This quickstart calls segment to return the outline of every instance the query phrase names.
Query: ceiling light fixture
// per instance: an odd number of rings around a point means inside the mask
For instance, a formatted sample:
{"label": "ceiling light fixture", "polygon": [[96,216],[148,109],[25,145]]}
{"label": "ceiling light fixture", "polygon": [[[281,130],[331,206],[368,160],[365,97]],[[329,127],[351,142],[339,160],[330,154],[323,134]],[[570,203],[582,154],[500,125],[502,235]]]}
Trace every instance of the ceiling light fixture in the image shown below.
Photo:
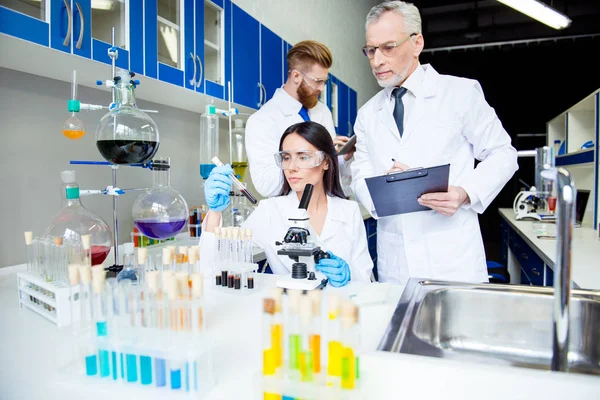
{"label": "ceiling light fixture", "polygon": [[571,23],[571,19],[547,5],[536,0],[496,0],[528,16],[557,30],[567,28]]}

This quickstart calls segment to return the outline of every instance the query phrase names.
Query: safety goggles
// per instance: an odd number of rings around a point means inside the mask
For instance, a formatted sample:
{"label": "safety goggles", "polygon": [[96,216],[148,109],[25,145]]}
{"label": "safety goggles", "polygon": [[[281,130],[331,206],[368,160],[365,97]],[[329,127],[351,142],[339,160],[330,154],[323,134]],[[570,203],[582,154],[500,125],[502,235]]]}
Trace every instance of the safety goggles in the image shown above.
{"label": "safety goggles", "polygon": [[384,56],[389,56],[393,53],[394,49],[395,49],[407,41],[412,37],[418,35],[418,33],[413,33],[408,35],[404,38],[398,41],[391,41],[383,43],[378,46],[364,46],[362,49],[363,54],[369,59],[373,59],[375,55],[377,49],[379,49]]}
{"label": "safety goggles", "polygon": [[322,79],[313,77],[303,72],[298,70],[303,76],[304,81],[305,81],[308,86],[315,90],[324,88],[327,84],[330,78],[326,78]]}
{"label": "safety goggles", "polygon": [[307,150],[300,150],[302,151],[292,152],[282,151],[274,154],[276,165],[283,170],[289,169],[292,164],[299,169],[310,169],[319,166],[325,160],[325,155],[323,151],[317,151],[315,152]]}

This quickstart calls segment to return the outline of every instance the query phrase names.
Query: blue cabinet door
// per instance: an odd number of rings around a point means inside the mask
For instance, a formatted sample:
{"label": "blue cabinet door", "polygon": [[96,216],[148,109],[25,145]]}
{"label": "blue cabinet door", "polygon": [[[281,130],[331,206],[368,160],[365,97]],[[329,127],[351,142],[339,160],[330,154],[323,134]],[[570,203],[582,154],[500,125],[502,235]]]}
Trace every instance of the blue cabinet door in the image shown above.
{"label": "blue cabinet door", "polygon": [[232,3],[233,51],[233,100],[237,103],[254,109],[258,108],[259,104],[260,86],[260,73],[259,69],[260,63],[260,45],[259,41],[260,27],[260,23],[236,5]]}
{"label": "blue cabinet door", "polygon": [[232,38],[232,4],[230,0],[223,0],[223,7],[225,15],[225,30],[224,39],[225,51],[224,55],[225,63],[224,95],[224,100],[229,101],[234,99],[229,99],[233,89],[232,75],[233,77],[232,47],[233,43]]}
{"label": "blue cabinet door", "polygon": [[50,0],[50,46],[54,49],[69,53],[71,52],[72,36],[73,27],[72,26],[72,8],[70,0]]}
{"label": "blue cabinet door", "polygon": [[72,0],[72,16],[73,20],[72,53],[87,58],[91,58],[92,51],[91,34],[91,0]]}
{"label": "blue cabinet door", "polygon": [[184,69],[185,79],[184,86],[189,89],[196,91],[201,67],[198,62],[196,57],[197,53],[196,32],[201,30],[202,40],[203,42],[203,18],[199,21],[202,21],[199,28],[196,24],[196,16],[195,11],[198,5],[201,7],[203,16],[203,4],[196,4],[197,0],[184,0],[184,56]]}
{"label": "blue cabinet door", "polygon": [[264,89],[264,96],[262,104],[272,98],[276,89],[281,87],[283,83],[283,40],[265,26],[261,25],[261,44],[260,48],[261,58],[261,83]]}
{"label": "blue cabinet door", "polygon": [[44,20],[41,8],[39,11],[40,14],[36,14],[36,17],[2,6],[0,6],[0,32],[12,36],[45,46],[49,46],[49,26],[48,22]]}
{"label": "blue cabinet door", "polygon": [[338,86],[338,134],[341,135],[347,136],[350,131],[349,120],[349,94],[347,85],[341,81],[339,81]]}
{"label": "blue cabinet door", "polygon": [[130,0],[129,27],[129,69],[134,72],[140,74],[144,74],[144,11],[143,0]]}
{"label": "blue cabinet door", "polygon": [[349,136],[352,136],[354,133],[354,125],[356,121],[357,113],[357,95],[356,91],[350,88],[348,88],[349,98]]}
{"label": "blue cabinet door", "polygon": [[158,8],[157,0],[144,0],[144,42],[145,46],[144,53],[144,75],[148,77],[154,78],[158,77]]}
{"label": "blue cabinet door", "polygon": [[83,57],[91,58],[92,49],[91,42],[91,0],[50,0],[50,46],[54,49],[70,53],[76,54]]}
{"label": "blue cabinet door", "polygon": [[[221,18],[221,22],[218,29],[224,28],[216,39],[219,43],[214,43],[220,47],[220,52],[217,56],[209,54],[212,50],[205,40],[205,31],[200,32],[202,38],[197,37],[197,52],[202,53],[202,65],[203,65],[201,89],[200,91],[210,96],[220,99],[226,99],[225,91],[227,87],[228,77],[227,69],[228,62],[231,63],[226,53],[230,51],[231,43],[230,37],[231,31],[222,33],[230,27],[228,20],[231,17],[230,12],[230,5],[227,4],[227,0],[211,0],[212,4],[206,3],[211,7],[217,7]],[[214,68],[214,66],[206,66],[207,61],[214,63],[217,57],[219,60],[216,67],[221,70],[218,74],[213,76],[207,75],[204,71],[210,68]],[[204,9],[202,17],[204,25],[208,17]],[[203,0],[198,0],[197,4],[201,4]],[[197,13],[197,19],[201,17]],[[224,65],[221,65],[222,61]]]}

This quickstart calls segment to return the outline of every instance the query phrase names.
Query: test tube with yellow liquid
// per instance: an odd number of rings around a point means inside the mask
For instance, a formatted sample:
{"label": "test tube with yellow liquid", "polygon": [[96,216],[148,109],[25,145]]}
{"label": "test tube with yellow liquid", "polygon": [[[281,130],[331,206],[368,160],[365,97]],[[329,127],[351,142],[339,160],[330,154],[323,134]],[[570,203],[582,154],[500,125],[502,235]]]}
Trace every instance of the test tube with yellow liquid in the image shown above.
{"label": "test tube with yellow liquid", "polygon": [[355,389],[357,379],[359,379],[359,358],[357,352],[359,348],[359,327],[358,323],[359,311],[357,306],[353,304],[349,299],[343,302],[341,309],[341,382],[342,389]]}
{"label": "test tube with yellow liquid", "polygon": [[327,348],[328,352],[327,381],[327,386],[339,388],[340,386],[341,370],[341,360],[342,350],[339,313],[340,309],[340,297],[334,293],[328,296],[328,313],[327,330],[329,339]]}
{"label": "test tube with yellow liquid", "polygon": [[265,298],[263,301],[263,353],[263,375],[265,378],[263,396],[264,400],[282,400],[282,395],[278,393],[276,388],[272,387],[273,382],[267,380],[276,376],[277,370],[277,364],[276,351],[278,343],[273,341],[273,326],[275,322],[276,302],[274,298]]}
{"label": "test tube with yellow liquid", "polygon": [[283,292],[281,288],[272,288],[270,293],[271,297],[274,301],[274,310],[273,319],[270,328],[271,341],[275,359],[276,369],[279,371],[283,366],[283,337],[284,331],[283,327],[282,306],[282,300]]}
{"label": "test tube with yellow liquid", "polygon": [[312,290],[314,291],[309,291],[307,295],[311,301],[312,317],[309,333],[309,346],[312,356],[312,367],[314,375],[318,377],[321,372],[321,301],[322,295],[320,290]]}

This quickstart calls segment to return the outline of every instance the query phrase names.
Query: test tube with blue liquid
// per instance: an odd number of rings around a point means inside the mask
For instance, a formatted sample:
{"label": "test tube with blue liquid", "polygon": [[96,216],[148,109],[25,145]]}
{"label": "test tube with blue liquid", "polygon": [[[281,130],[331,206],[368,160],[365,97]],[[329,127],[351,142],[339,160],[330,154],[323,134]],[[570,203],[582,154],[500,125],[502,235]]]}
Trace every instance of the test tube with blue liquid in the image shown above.
{"label": "test tube with blue liquid", "polygon": [[[181,310],[177,303],[178,295],[178,285],[177,280],[174,275],[170,274],[166,276],[165,286],[167,294],[168,314],[168,328],[169,343],[173,343],[177,340],[176,335],[180,321],[179,317]],[[179,390],[182,386],[182,362],[175,358],[169,359],[169,378],[171,390]]]}
{"label": "test tube with blue liquid", "polygon": [[[140,332],[140,336],[144,342],[149,340],[141,331],[144,328],[146,333],[151,325],[150,305],[149,292],[146,290],[140,292],[143,297],[140,298],[141,306],[141,317],[139,320],[140,324],[137,324],[137,328]],[[147,355],[140,355],[140,380],[143,385],[148,385],[152,383],[152,358]],[[138,251],[138,274],[140,277],[140,287],[144,287],[149,271],[147,271],[147,248],[140,248]]]}
{"label": "test tube with blue liquid", "polygon": [[101,378],[107,378],[111,376],[111,369],[109,351],[107,350],[108,340],[108,330],[106,314],[107,314],[107,299],[104,290],[106,271],[101,267],[92,268],[92,290],[93,288],[92,300],[93,316],[95,321],[96,333],[98,344],[98,356],[99,374]]}
{"label": "test tube with blue liquid", "polygon": [[91,295],[91,265],[79,265],[80,287],[79,300],[81,305],[80,326],[82,335],[86,338],[85,343],[84,350],[85,367],[86,375],[91,376],[95,376],[98,372],[96,350],[92,344],[94,335],[93,318],[93,311]]}
{"label": "test tube with blue liquid", "polygon": [[[138,339],[135,334],[134,328],[136,323],[138,308],[138,291],[133,287],[132,282],[124,279],[126,292],[126,298],[129,323],[126,330],[126,344],[128,347],[133,345]],[[138,381],[138,370],[137,355],[130,351],[126,351],[125,358],[125,363],[126,381],[130,383],[134,383]]]}
{"label": "test tube with blue liquid", "polygon": [[109,346],[112,350],[110,356],[111,371],[113,380],[117,380],[124,377],[123,364],[121,360],[123,356],[120,350],[121,346],[120,337],[121,328],[119,318],[121,317],[120,312],[121,310],[119,286],[116,278],[108,278],[105,285],[106,307],[106,318],[110,332],[108,339]]}

